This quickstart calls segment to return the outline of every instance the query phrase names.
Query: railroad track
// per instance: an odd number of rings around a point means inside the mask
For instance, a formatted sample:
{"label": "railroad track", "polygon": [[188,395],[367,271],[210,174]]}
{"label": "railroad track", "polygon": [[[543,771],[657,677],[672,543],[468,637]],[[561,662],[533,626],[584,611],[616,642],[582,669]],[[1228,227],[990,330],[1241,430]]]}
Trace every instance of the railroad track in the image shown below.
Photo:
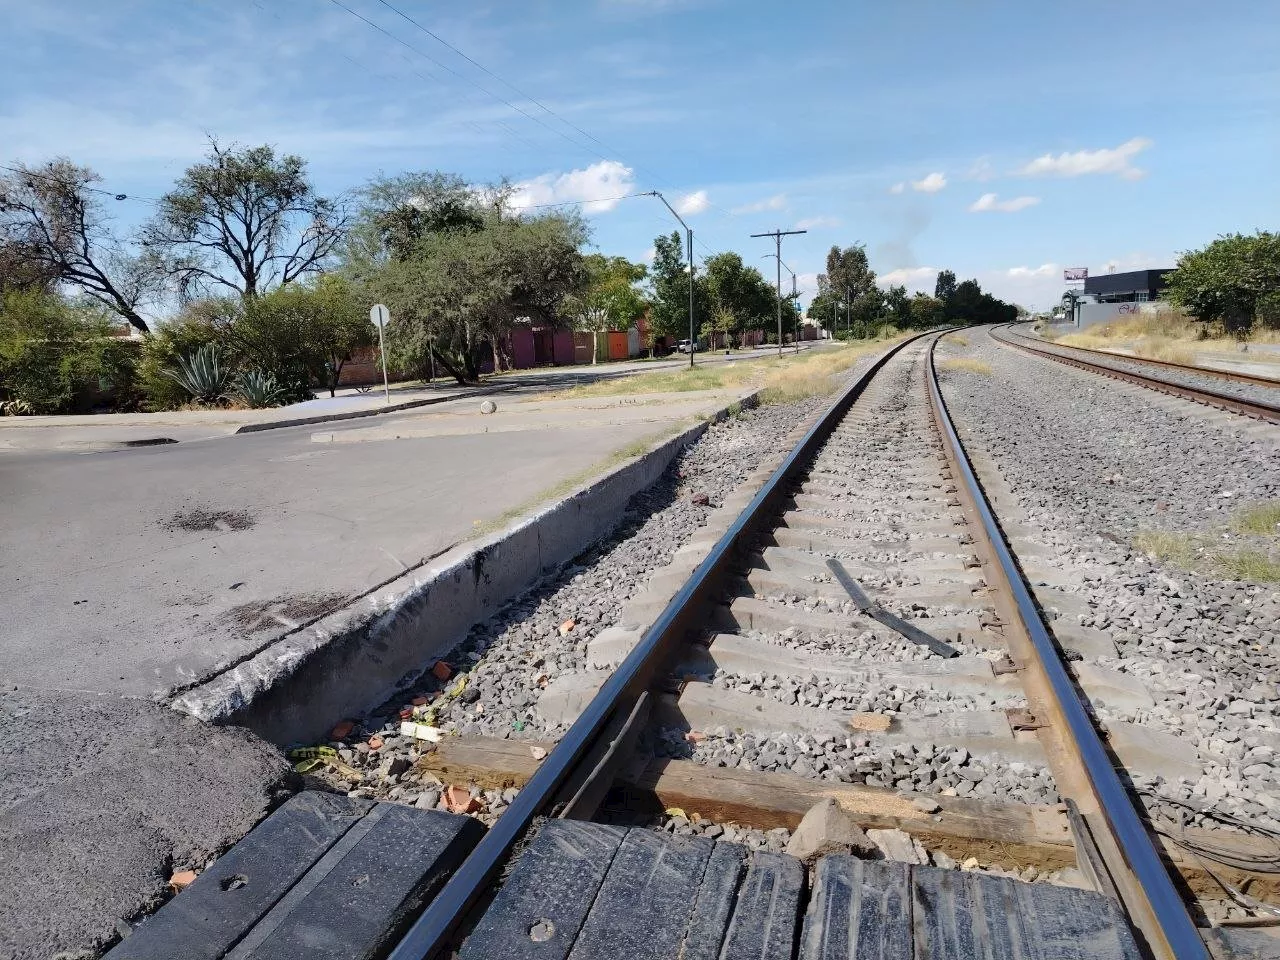
{"label": "railroad track", "polygon": [[1121,356],[1100,351],[1048,343],[1042,339],[1025,335],[1006,324],[989,328],[989,335],[999,343],[1085,370],[1271,423],[1280,423],[1280,382],[1268,378],[1137,357]]}
{"label": "railroad track", "polygon": [[[1170,871],[1167,851],[1149,832],[1066,664],[1074,638],[1052,635],[1021,575],[947,414],[933,371],[933,335],[907,341],[869,371],[802,438],[629,649],[602,635],[595,659],[617,664],[545,761],[530,765],[522,744],[444,742],[437,758],[445,774],[524,784],[519,795],[390,956],[397,960],[434,956],[455,938],[461,918],[488,890],[521,835],[537,816],[609,819],[611,806],[633,807],[645,796],[712,820],[793,825],[811,802],[828,795],[861,814],[864,825],[905,828],[914,839],[956,861],[967,852],[998,848],[1019,868],[1080,863],[1098,889],[1115,896],[1155,957],[1208,957],[1183,891],[1206,886],[1199,864],[1183,859]],[[635,773],[637,745],[657,749],[652,764]]]}
{"label": "railroad track", "polygon": [[[1000,525],[989,467],[969,461],[939,389],[933,356],[940,334],[911,337],[880,357],[810,425],[798,427],[791,450],[723,502],[703,527],[588,646],[590,668],[550,681],[537,709],[567,728],[556,742],[446,735],[413,765],[444,783],[503,790],[505,809],[482,836],[474,819],[431,820],[437,859],[425,867],[416,816],[446,816],[386,803],[335,812],[333,794],[300,794],[304,830],[282,820],[274,829],[312,840],[317,801],[325,830],[341,815],[362,824],[296,869],[304,879],[279,902],[305,903],[308,890],[368,882],[366,859],[383,869],[427,871],[402,883],[393,906],[431,890],[425,907],[407,927],[401,906],[387,912],[376,956],[394,931],[390,960],[460,957],[675,956],[663,943],[681,943],[684,957],[791,956],[802,936],[801,957],[845,957],[851,922],[848,898],[861,889],[860,910],[876,910],[867,891],[888,878],[899,886],[880,897],[884,926],[899,938],[884,956],[986,955],[922,947],[932,937],[1011,937],[1022,945],[991,955],[1186,958],[1210,957],[1198,898],[1221,897],[1220,882],[1274,900],[1278,877],[1245,837],[1187,829],[1175,843],[1151,830],[1126,778],[1146,774],[1144,758],[1099,735],[1085,692],[1102,674],[1080,672],[1110,642],[1100,632],[1044,619],[1044,595],[1028,586],[1016,523]],[[711,838],[795,828],[812,808],[832,801],[908,869],[829,857],[820,864],[801,936],[797,914],[806,877],[777,841],[747,858]],[[277,956],[245,945],[293,941],[315,926],[276,906],[225,956]],[[204,897],[260,885],[235,848],[209,868]],[[1059,953],[1037,948],[1073,924],[1100,941]],[[708,920],[707,891],[716,870],[735,906]],[[126,960],[159,956],[136,934],[117,949]],[[711,927],[709,953],[673,939]],[[995,906],[982,908],[973,877],[991,878]],[[206,908],[182,895],[176,924]],[[1087,895],[1055,885],[1072,868]],[[152,923],[157,942],[167,935],[165,908]],[[741,906],[755,896],[764,920]],[[659,816],[674,839],[649,829]],[[1056,883],[1009,883],[1008,875]],[[889,916],[904,897],[916,906]]]}

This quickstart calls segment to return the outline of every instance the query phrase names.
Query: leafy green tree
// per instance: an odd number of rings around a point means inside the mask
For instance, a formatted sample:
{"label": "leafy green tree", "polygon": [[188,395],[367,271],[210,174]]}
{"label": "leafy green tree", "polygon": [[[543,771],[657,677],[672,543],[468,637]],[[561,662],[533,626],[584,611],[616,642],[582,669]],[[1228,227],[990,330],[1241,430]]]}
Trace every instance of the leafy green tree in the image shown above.
{"label": "leafy green tree", "polygon": [[1168,299],[1203,321],[1221,323],[1227,332],[1240,336],[1247,335],[1261,314],[1264,322],[1272,322],[1280,313],[1280,234],[1260,231],[1252,235],[1234,234],[1222,236],[1202,249],[1181,254],[1175,269],[1164,278]]}
{"label": "leafy green tree", "polygon": [[[674,231],[669,235],[659,236],[654,240],[655,256],[649,270],[650,292],[650,305],[649,326],[651,341],[661,337],[678,340],[689,337],[689,276],[683,254],[683,243],[679,233]],[[695,321],[708,316],[709,306],[705,276],[695,273],[694,286],[694,307]]]}
{"label": "leafy green tree", "polygon": [[498,361],[496,346],[522,318],[537,317],[550,324],[559,323],[566,299],[583,285],[584,273],[580,249],[587,239],[586,225],[578,215],[558,213],[535,217],[515,217],[492,211],[486,214],[484,229],[469,232],[452,230],[425,233],[406,259],[391,259],[361,277],[363,289],[389,307],[392,319],[388,331],[389,348],[401,369],[424,370],[432,359],[462,384],[478,382],[481,350],[487,343]]}
{"label": "leafy green tree", "polygon": [[864,245],[856,244],[844,248],[832,246],[826,258],[826,272],[818,275],[818,292],[809,306],[809,316],[824,325],[832,324],[839,318],[843,318],[865,331],[879,319],[883,304],[883,296],[876,284],[876,274],[870,267]]}
{"label": "leafy green tree", "polygon": [[949,305],[957,289],[956,274],[950,270],[940,270],[936,279],[934,297],[944,303],[944,305]]}
{"label": "leafy green tree", "polygon": [[590,254],[582,259],[586,278],[581,288],[566,298],[563,312],[575,325],[577,329],[591,332],[593,336],[593,364],[597,359],[599,351],[598,335],[608,330],[624,330],[634,326],[647,308],[644,296],[637,286],[646,276],[647,270],[643,264],[632,263],[624,257],[609,257],[599,254]]}
{"label": "leafy green tree", "polygon": [[943,300],[918,292],[910,301],[911,319],[911,327],[915,329],[928,329],[946,324],[946,305]]}
{"label": "leafy green tree", "polygon": [[979,283],[973,279],[969,279],[957,284],[950,298],[944,300],[948,307],[948,318],[958,323],[975,323],[979,321],[983,293]]}
{"label": "leafy green tree", "polygon": [[233,347],[241,357],[241,365],[254,367],[272,375],[288,399],[306,399],[314,382],[324,385],[333,397],[344,365],[353,350],[374,343],[377,332],[369,321],[367,308],[353,294],[350,283],[341,277],[326,274],[313,282],[297,283],[279,288],[245,303],[242,313],[224,331],[223,341]]}
{"label": "leafy green tree", "polygon": [[893,285],[885,292],[884,303],[888,319],[900,329],[910,329],[913,325],[913,315],[911,309],[911,299],[908,295],[904,285]]}
{"label": "leafy green tree", "polygon": [[710,315],[703,325],[708,331],[731,333],[740,341],[744,330],[766,329],[775,326],[777,305],[776,291],[756,267],[744,265],[740,254],[727,252],[714,255],[707,260],[703,276]]}
{"label": "leafy green tree", "polygon": [[5,412],[31,414],[69,413],[78,393],[88,387],[109,387],[126,392],[132,382],[133,344],[116,336],[119,331],[107,310],[96,304],[69,302],[56,294],[38,290],[13,290],[0,294],[0,398]]}
{"label": "leafy green tree", "polygon": [[225,147],[212,138],[208,158],[188,168],[170,192],[163,196],[156,215],[143,232],[143,243],[165,258],[166,269],[185,297],[221,290],[249,299],[322,270],[342,239],[349,220],[337,202],[317,195],[307,173],[305,160],[290,154],[278,157],[270,145],[249,148]]}
{"label": "leafy green tree", "polygon": [[89,168],[78,166],[65,159],[57,159],[37,166],[15,165],[13,172],[0,177],[0,243],[8,259],[36,279],[54,279],[97,301],[144,334],[151,329],[141,313],[163,293],[163,277],[156,258],[148,253],[136,254],[128,242],[114,231],[95,187],[102,179]]}

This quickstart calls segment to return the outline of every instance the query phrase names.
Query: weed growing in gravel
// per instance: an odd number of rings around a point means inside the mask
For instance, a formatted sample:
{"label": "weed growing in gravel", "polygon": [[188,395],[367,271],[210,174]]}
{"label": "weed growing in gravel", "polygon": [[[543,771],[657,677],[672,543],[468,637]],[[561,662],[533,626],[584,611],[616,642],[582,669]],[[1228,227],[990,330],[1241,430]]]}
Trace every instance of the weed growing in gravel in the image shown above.
{"label": "weed growing in gravel", "polygon": [[1242,509],[1233,517],[1232,528],[1236,533],[1280,537],[1280,500],[1267,503],[1261,503]]}
{"label": "weed growing in gravel", "polygon": [[965,347],[969,346],[969,341],[963,334],[947,334],[944,342],[954,345]]}
{"label": "weed growing in gravel", "polygon": [[1133,546],[1161,561],[1184,570],[1218,578],[1257,583],[1280,582],[1280,562],[1260,550],[1247,548],[1231,549],[1192,534],[1145,531],[1133,536]]}
{"label": "weed growing in gravel", "polygon": [[977,359],[964,357],[948,359],[937,365],[944,371],[963,371],[984,376],[993,376],[993,369],[985,362]]}

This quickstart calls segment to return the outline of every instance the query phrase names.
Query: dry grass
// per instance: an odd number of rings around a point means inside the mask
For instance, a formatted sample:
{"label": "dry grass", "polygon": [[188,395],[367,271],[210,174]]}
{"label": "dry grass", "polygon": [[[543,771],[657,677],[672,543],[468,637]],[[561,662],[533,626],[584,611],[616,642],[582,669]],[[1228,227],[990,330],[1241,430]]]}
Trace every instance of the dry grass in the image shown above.
{"label": "dry grass", "polygon": [[985,376],[993,376],[993,369],[985,362],[974,358],[962,357],[943,360],[938,364],[939,368],[947,372],[962,371]]}
{"label": "dry grass", "polygon": [[1280,582],[1280,562],[1262,550],[1245,547],[1230,547],[1193,534],[1148,531],[1139,533],[1133,537],[1133,546],[1161,561],[1184,570],[1224,579],[1258,583]]}
{"label": "dry grass", "polygon": [[956,333],[945,335],[946,343],[964,347],[969,346],[970,342],[964,335]]}
{"label": "dry grass", "polygon": [[[1174,309],[1162,309],[1154,312],[1138,314],[1097,326],[1081,333],[1068,333],[1052,338],[1065,345],[1097,350],[1126,351],[1141,357],[1169,362],[1194,365],[1198,353],[1238,353],[1241,341],[1227,336],[1216,326],[1202,323]],[[1255,329],[1245,343],[1258,344],[1280,343],[1280,330]],[[1248,359],[1255,362],[1280,362],[1272,356],[1257,353]]]}
{"label": "dry grass", "polygon": [[1241,534],[1265,536],[1280,538],[1280,500],[1250,506],[1242,509],[1235,514],[1232,521],[1232,529]]}
{"label": "dry grass", "polygon": [[700,363],[696,366],[631,375],[585,385],[547,395],[547,399],[563,399],[714,390],[745,390],[755,385],[762,389],[761,403],[776,403],[828,393],[834,390],[839,376],[863,356],[883,348],[888,338],[844,344],[818,350],[786,353],[780,358],[774,353],[748,355],[735,362]]}

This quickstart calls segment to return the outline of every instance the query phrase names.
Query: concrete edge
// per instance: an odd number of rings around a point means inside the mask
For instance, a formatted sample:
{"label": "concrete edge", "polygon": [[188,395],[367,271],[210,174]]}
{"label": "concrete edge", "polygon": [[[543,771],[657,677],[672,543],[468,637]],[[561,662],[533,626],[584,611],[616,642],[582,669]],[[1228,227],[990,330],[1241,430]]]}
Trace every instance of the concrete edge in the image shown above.
{"label": "concrete edge", "polygon": [[168,705],[204,721],[242,725],[278,744],[322,741],[336,720],[360,713],[387,698],[458,644],[472,627],[564,565],[616,526],[630,497],[656,482],[678,453],[738,407],[756,406],[761,390],[753,389],[700,421],[488,537],[461,545],[309,627],[281,638],[247,660],[172,698]]}
{"label": "concrete edge", "polygon": [[486,392],[483,387],[478,389],[447,396],[424,398],[370,409],[259,423],[244,424],[235,430],[232,435],[260,432],[275,429],[334,421],[363,418],[466,398]]}

